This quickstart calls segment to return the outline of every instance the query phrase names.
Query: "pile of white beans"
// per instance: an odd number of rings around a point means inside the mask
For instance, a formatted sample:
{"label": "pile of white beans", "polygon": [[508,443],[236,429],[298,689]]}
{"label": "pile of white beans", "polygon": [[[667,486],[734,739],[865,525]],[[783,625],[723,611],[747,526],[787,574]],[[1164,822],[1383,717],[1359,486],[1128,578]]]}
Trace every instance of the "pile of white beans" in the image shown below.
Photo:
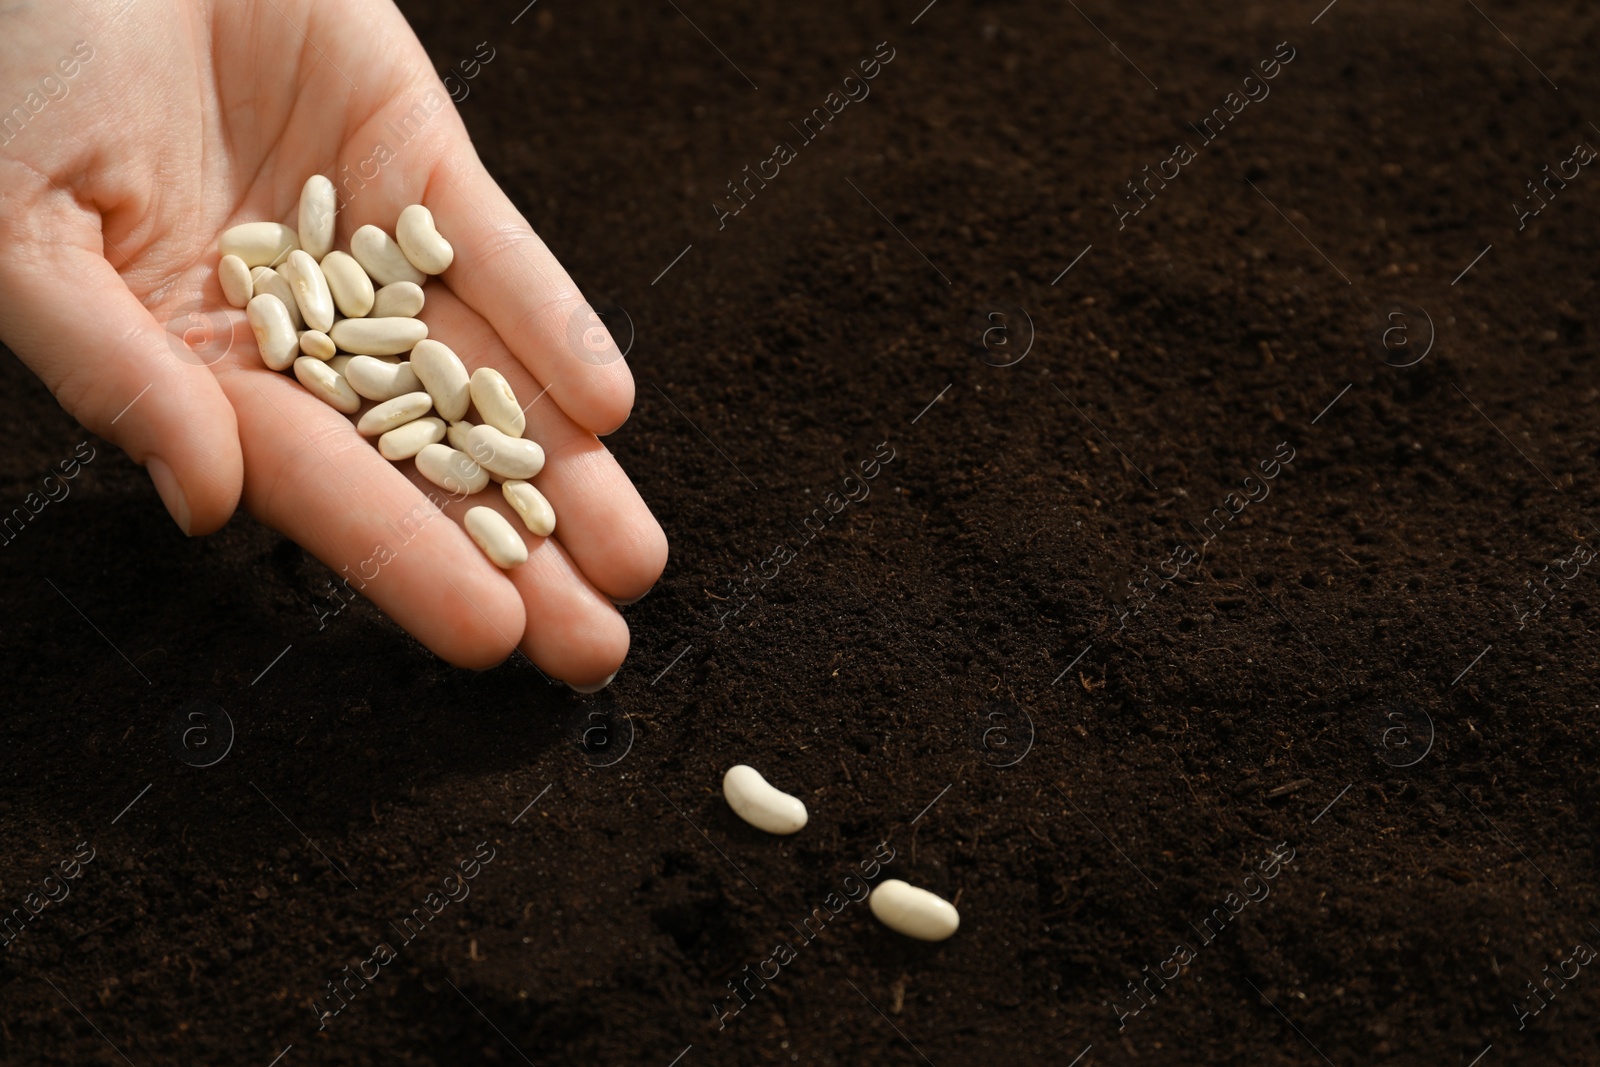
{"label": "pile of white beans", "polygon": [[[871,911],[884,925],[908,937],[933,942],[947,940],[959,928],[959,914],[955,906],[935,894],[897,879],[887,879],[872,890],[868,903]],[[796,833],[807,824],[808,814],[803,801],[774,787],[753,767],[741,764],[728,769],[723,778],[724,796],[731,809],[742,819],[756,828],[772,834],[785,835]]]}
{"label": "pile of white beans", "polygon": [[[455,254],[426,207],[412,204],[400,213],[393,237],[375,225],[363,225],[351,236],[349,252],[333,250],[337,204],[336,190],[330,179],[317,174],[305,182],[298,206],[298,229],[274,222],[247,223],[230,228],[219,237],[219,280],[227,302],[245,310],[265,366],[275,371],[290,370],[305,389],[345,415],[360,415],[355,429],[376,441],[379,454],[396,463],[412,458],[421,476],[460,499],[484,490],[491,480],[499,482],[505,500],[532,534],[548,538],[556,526],[554,510],[530,480],[542,470],[545,455],[539,444],[522,436],[527,421],[507,378],[487,366],[471,372],[448,346],[428,337],[428,326],[416,317],[424,305],[423,283],[450,267]],[[498,510],[476,505],[464,514],[465,530],[496,566],[509,569],[527,561],[527,543]]]}

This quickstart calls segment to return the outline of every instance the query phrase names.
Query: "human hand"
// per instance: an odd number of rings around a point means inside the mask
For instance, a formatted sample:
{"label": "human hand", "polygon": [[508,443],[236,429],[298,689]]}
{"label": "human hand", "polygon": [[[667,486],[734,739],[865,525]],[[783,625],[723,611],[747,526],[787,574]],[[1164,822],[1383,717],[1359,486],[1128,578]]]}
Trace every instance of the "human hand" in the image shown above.
{"label": "human hand", "polygon": [[[173,518],[189,535],[215,531],[242,501],[255,517],[296,540],[438,654],[458,666],[488,667],[519,648],[548,674],[580,687],[608,680],[627,655],[628,629],[615,606],[645,594],[663,570],[668,550],[663,532],[597,434],[613,432],[628,417],[634,394],[632,376],[574,284],[481,164],[453,105],[411,29],[388,0],[234,0],[81,0],[0,9],[0,109],[0,161],[0,336],[45,383],[68,412],[144,465]],[[226,306],[216,276],[218,235],[234,223],[270,219],[294,224],[301,184],[314,172],[331,176],[341,197],[336,248],[366,222],[390,231],[405,205],[426,204],[457,252],[452,268],[429,284],[421,319],[469,365],[501,370],[528,408],[528,433],[548,455],[537,483],[560,517],[552,538],[528,536],[529,562],[502,573],[423,494],[433,488],[410,468],[392,465],[339,413],[260,361],[243,314]],[[221,359],[179,337],[185,313],[197,308],[236,339]],[[494,505],[519,524],[496,492],[444,507],[455,520],[472,504]]]}

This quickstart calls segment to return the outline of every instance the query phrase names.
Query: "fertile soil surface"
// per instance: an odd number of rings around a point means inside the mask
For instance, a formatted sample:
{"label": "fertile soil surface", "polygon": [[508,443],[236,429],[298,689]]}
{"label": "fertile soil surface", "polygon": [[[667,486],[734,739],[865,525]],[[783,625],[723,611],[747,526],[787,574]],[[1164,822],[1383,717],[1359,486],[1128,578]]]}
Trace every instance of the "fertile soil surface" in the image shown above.
{"label": "fertile soil surface", "polygon": [[[458,104],[488,164],[609,320],[641,385],[633,419],[608,442],[668,530],[674,555],[659,588],[627,611],[634,649],[609,690],[580,698],[519,658],[484,674],[449,669],[363,601],[325,619],[328,569],[245,516],[201,541],[179,536],[140,469],[78,429],[13,358],[1,365],[13,430],[0,469],[4,508],[19,506],[86,439],[95,458],[3,548],[5,711],[0,889],[7,914],[64,864],[79,874],[0,954],[0,1056],[6,1064],[768,1064],[1580,1064],[1600,1062],[1596,647],[1600,370],[1596,332],[1600,11],[1576,2],[1135,4],[871,0],[850,12],[762,0],[743,4],[404,4],[441,73],[492,49]],[[956,901],[962,928],[940,945],[895,935],[851,897],[892,876]],[[721,800],[721,773],[746,761],[807,802],[811,824],[789,839],[750,829]]]}

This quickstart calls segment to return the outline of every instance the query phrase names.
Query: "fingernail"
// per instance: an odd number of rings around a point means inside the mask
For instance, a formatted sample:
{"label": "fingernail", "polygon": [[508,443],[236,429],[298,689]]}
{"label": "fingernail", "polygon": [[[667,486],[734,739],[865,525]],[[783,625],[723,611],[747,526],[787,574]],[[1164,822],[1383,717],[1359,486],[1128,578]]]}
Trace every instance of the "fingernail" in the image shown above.
{"label": "fingernail", "polygon": [[612,598],[613,604],[618,607],[629,606],[636,603],[644,598],[651,591],[647,589],[645,592],[634,598],[625,600]]}
{"label": "fingernail", "polygon": [[191,513],[182,489],[171,469],[164,461],[157,457],[152,457],[146,463],[147,471],[165,506],[180,529],[186,536],[190,536]]}
{"label": "fingernail", "polygon": [[572,683],[565,683],[577,693],[588,695],[597,692],[606,687],[617,676],[615,670],[612,674],[600,682],[586,685],[580,685]]}

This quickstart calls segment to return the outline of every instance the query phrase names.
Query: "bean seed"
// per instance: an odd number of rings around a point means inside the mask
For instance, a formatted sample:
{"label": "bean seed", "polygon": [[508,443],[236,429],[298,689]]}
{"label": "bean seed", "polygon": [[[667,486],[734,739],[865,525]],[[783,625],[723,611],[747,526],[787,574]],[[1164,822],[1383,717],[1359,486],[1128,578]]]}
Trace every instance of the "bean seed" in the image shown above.
{"label": "bean seed", "polygon": [[453,247],[438,233],[431,211],[422,205],[410,205],[402,211],[396,225],[397,242],[406,258],[416,269],[428,275],[442,274],[453,262]]}
{"label": "bean seed", "polygon": [[544,452],[536,442],[524,438],[508,436],[489,424],[480,424],[467,433],[467,453],[482,467],[501,478],[524,480],[537,475],[544,465]]}
{"label": "bean seed", "polygon": [[480,367],[472,373],[470,384],[471,399],[484,422],[512,437],[521,437],[526,425],[526,419],[512,387],[501,373],[489,367]]}
{"label": "bean seed", "polygon": [[432,404],[431,398],[424,392],[413,392],[385,401],[368,410],[357,423],[358,432],[365,436],[378,436],[421,417],[427,413]]}
{"label": "bean seed", "polygon": [[428,415],[381,434],[378,440],[378,450],[384,458],[397,462],[414,456],[425,446],[440,442],[445,436],[445,425],[443,420]]}
{"label": "bean seed", "polygon": [[344,318],[334,323],[329,335],[340,349],[355,354],[378,356],[397,355],[410,351],[428,335],[428,328],[421,320],[395,317],[377,318]]}
{"label": "bean seed", "polygon": [[267,267],[255,267],[251,272],[253,287],[253,295],[268,293],[277,297],[284,303],[296,331],[304,329],[305,325],[292,289],[287,280],[274,269]]}
{"label": "bean seed", "polygon": [[306,389],[333,408],[345,414],[353,414],[360,409],[361,399],[342,376],[321,360],[308,356],[299,356],[293,363],[294,375]]}
{"label": "bean seed", "polygon": [[526,481],[509,480],[502,483],[502,494],[521,519],[528,530],[538,536],[547,537],[553,533],[556,523],[555,513],[548,501],[538,489]]}
{"label": "bean seed", "polygon": [[382,229],[369,224],[361,227],[352,235],[350,252],[374,282],[381,286],[400,281],[408,281],[420,286],[427,277],[409,263],[398,244]]}
{"label": "bean seed", "polygon": [[222,257],[218,269],[219,280],[224,296],[228,303],[237,308],[245,308],[254,294],[250,269],[240,257],[230,254]]}
{"label": "bean seed", "polygon": [[488,476],[467,454],[443,444],[436,443],[425,446],[416,454],[417,471],[435,485],[454,494],[469,495],[482,491],[488,485]]}
{"label": "bean seed", "polygon": [[493,564],[503,569],[509,569],[526,562],[528,555],[527,547],[521,536],[500,512],[485,506],[477,506],[467,510],[464,520],[465,529]]}
{"label": "bean seed", "polygon": [[449,347],[435,340],[418,340],[410,351],[412,369],[432,397],[440,415],[448,421],[459,421],[467,412],[470,396],[470,379],[463,363]]}
{"label": "bean seed", "polygon": [[358,355],[352,358],[345,371],[345,375],[355,392],[366,399],[382,402],[410,393],[423,391],[423,387],[407,362],[391,363],[376,357]]}
{"label": "bean seed", "polygon": [[730,808],[743,820],[759,829],[775,834],[793,834],[806,825],[808,817],[804,802],[771,786],[761,774],[750,766],[741,764],[730,768],[724,776],[723,791]]}
{"label": "bean seed", "polygon": [[299,349],[306,356],[325,361],[332,359],[337,353],[336,347],[326,333],[314,330],[307,330],[300,333],[299,338]]}
{"label": "bean seed", "polygon": [[334,305],[326,279],[317,261],[301,248],[290,253],[279,273],[289,284],[306,326],[311,329],[326,332],[334,323]]}
{"label": "bean seed", "polygon": [[298,238],[300,247],[317,260],[324,258],[332,248],[335,234],[337,196],[333,183],[325,176],[318,174],[309,178],[302,188],[298,211]]}
{"label": "bean seed", "polygon": [[912,886],[898,879],[887,879],[874,888],[869,899],[870,910],[885,926],[909,937],[925,941],[942,941],[953,935],[959,927],[959,914],[953,905],[931,892]]}
{"label": "bean seed", "polygon": [[291,367],[298,353],[298,334],[287,309],[279,298],[269,293],[263,293],[253,297],[247,307],[247,318],[255,335],[263,364],[275,371],[281,371]]}
{"label": "bean seed", "polygon": [[386,285],[377,291],[370,314],[375,317],[416,317],[424,307],[425,299],[423,288],[407,280]]}
{"label": "bean seed", "polygon": [[[455,252],[424,205],[410,205],[398,216],[394,236],[374,225],[362,225],[351,237],[349,251],[335,251],[338,192],[326,175],[312,175],[301,188],[296,228],[272,222],[244,223],[219,235],[218,280],[225,300],[246,310],[264,364],[275,371],[290,369],[306,390],[344,414],[360,414],[363,398],[377,402],[356,420],[358,433],[377,438],[378,453],[395,462],[414,457],[419,474],[440,488],[463,496],[481,492],[492,479],[503,482],[502,495],[530,533],[545,538],[554,532],[557,517],[548,500],[529,481],[546,463],[542,446],[521,436],[528,421],[506,376],[488,367],[471,374],[450,347],[429,337],[428,326],[416,318],[426,303],[422,283],[452,266]],[[493,564],[507,570],[528,560],[523,534],[498,510],[481,506],[468,509],[463,524]],[[737,767],[724,780],[730,803],[740,810],[739,790],[777,810],[784,834],[798,830],[807,820],[803,803],[772,788],[750,767]],[[483,420],[476,425],[463,419],[474,406]],[[762,816],[741,810],[741,816],[759,826]]]}
{"label": "bean seed", "polygon": [[458,421],[448,424],[447,439],[452,447],[464,452],[468,450],[469,435],[475,424],[464,421]]}
{"label": "bean seed", "polygon": [[[375,293],[372,281],[354,258],[347,253],[340,251],[331,251],[321,261],[321,266],[333,299],[341,314],[351,318],[362,318],[374,310]],[[414,317],[412,313],[404,317]]]}
{"label": "bean seed", "polygon": [[221,255],[235,255],[249,267],[274,266],[286,259],[289,252],[300,247],[296,232],[288,226],[272,222],[253,222],[235,226],[227,230],[219,237],[218,244]]}

